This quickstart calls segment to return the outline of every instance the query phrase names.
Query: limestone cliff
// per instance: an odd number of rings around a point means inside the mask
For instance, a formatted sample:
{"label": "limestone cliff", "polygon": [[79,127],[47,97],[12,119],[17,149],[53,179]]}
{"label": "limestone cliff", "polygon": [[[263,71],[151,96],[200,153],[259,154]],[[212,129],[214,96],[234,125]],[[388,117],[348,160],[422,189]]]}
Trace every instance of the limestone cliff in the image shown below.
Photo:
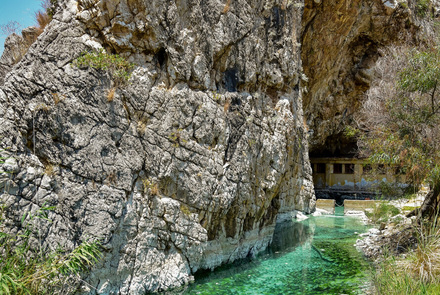
{"label": "limestone cliff", "polygon": [[[301,16],[304,8],[302,1],[144,0],[66,0],[60,1],[60,10],[19,63],[8,73],[0,90],[0,133],[2,154],[10,157],[1,169],[12,174],[1,173],[2,201],[6,206],[7,226],[14,230],[25,212],[36,210],[44,204],[56,206],[56,211],[48,213],[52,223],[41,221],[40,230],[45,246],[71,248],[88,238],[101,240],[105,249],[102,261],[85,280],[94,288],[83,286],[82,292],[93,294],[134,294],[171,288],[189,282],[197,269],[214,267],[262,251],[271,240],[277,217],[288,215],[295,210],[311,212],[314,208],[306,129],[303,118],[300,85],[301,68],[300,53]],[[123,56],[136,65],[127,86],[116,85],[107,71],[84,67],[77,68],[71,63],[84,53],[101,49]]]}
{"label": "limestone cliff", "polygon": [[310,148],[316,152],[325,151],[332,152],[336,150],[347,152],[346,147],[350,144],[340,135],[346,125],[351,123],[353,114],[357,111],[362,96],[368,88],[373,78],[371,69],[379,55],[379,49],[389,45],[401,42],[417,42],[425,36],[430,34],[425,19],[438,16],[438,1],[428,1],[429,5],[423,6],[421,1],[390,1],[368,0],[330,1],[306,0],[304,14],[302,21],[303,27],[301,35],[302,53],[301,57],[305,74],[309,80],[303,83],[305,93],[303,98],[304,112],[310,131]]}

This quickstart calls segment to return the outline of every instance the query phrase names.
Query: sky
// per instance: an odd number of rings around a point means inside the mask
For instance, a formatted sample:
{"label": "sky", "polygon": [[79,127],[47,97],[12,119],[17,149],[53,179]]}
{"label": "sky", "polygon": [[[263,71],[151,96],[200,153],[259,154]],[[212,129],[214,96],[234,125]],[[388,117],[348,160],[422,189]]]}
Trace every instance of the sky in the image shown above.
{"label": "sky", "polygon": [[[40,9],[41,5],[41,0],[0,0],[0,24],[5,24],[11,21],[16,21],[20,24],[22,29],[35,24],[34,15],[35,12]],[[3,52],[4,48],[4,42],[7,36],[0,34],[0,57]]]}

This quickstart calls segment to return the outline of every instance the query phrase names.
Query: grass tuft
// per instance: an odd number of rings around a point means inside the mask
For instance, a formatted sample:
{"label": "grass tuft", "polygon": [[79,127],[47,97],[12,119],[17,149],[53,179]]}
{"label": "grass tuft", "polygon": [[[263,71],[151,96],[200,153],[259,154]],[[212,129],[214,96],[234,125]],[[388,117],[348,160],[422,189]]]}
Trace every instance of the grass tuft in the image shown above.
{"label": "grass tuft", "polygon": [[[101,257],[101,247],[99,242],[84,241],[71,252],[67,251],[61,247],[54,250],[50,249],[43,249],[41,241],[41,236],[39,230],[40,222],[52,222],[48,217],[48,212],[55,210],[55,207],[43,206],[34,214],[25,214],[21,220],[22,228],[17,234],[10,234],[3,231],[2,224],[4,213],[8,208],[4,205],[0,207],[0,249],[2,249],[0,256],[0,294],[5,295],[44,294],[72,294],[77,291],[80,281],[80,275],[90,269]],[[38,241],[38,246],[32,246],[34,241]]]}
{"label": "grass tuft", "polygon": [[387,222],[390,218],[399,214],[400,210],[396,207],[384,201],[385,202],[380,202],[376,203],[372,211],[371,212],[365,211],[366,216],[374,223],[376,223]]}
{"label": "grass tuft", "polygon": [[107,96],[108,102],[112,102],[114,99],[115,95],[116,87],[112,87],[112,88],[108,90]]}
{"label": "grass tuft", "polygon": [[440,228],[438,218],[434,222],[422,224],[415,227],[417,242],[417,247],[404,256],[396,257],[386,257],[377,269],[373,280],[375,289],[378,294],[440,294]]}

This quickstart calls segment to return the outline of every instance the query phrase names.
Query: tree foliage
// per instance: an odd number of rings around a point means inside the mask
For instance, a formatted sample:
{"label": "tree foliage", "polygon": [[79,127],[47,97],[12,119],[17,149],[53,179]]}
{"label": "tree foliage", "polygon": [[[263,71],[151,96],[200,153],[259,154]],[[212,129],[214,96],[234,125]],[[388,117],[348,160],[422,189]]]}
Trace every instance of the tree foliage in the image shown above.
{"label": "tree foliage", "polygon": [[440,101],[439,96],[440,84],[440,52],[438,48],[431,48],[422,50],[403,47],[393,47],[383,52],[383,56],[378,60],[375,70],[378,78],[367,93],[358,121],[363,132],[359,137],[358,143],[362,156],[368,156],[372,163],[393,165],[397,166],[406,173],[407,182],[418,185],[424,182],[429,184],[432,190],[430,204],[425,204],[430,208],[422,209],[426,215],[438,206],[437,198],[440,192]]}

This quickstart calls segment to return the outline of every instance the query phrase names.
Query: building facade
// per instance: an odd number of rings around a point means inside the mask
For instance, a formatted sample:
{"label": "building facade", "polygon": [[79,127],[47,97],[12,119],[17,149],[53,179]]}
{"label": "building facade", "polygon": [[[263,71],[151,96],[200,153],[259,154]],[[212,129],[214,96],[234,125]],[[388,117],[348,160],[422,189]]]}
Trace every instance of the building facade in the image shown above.
{"label": "building facade", "polygon": [[373,177],[371,165],[366,164],[366,160],[355,158],[310,158],[311,162],[313,174],[313,180],[315,189],[329,189],[327,188],[346,190],[366,190],[374,183],[380,181],[404,183],[404,179],[405,175],[400,173],[399,169],[382,165],[375,167],[375,172]]}

